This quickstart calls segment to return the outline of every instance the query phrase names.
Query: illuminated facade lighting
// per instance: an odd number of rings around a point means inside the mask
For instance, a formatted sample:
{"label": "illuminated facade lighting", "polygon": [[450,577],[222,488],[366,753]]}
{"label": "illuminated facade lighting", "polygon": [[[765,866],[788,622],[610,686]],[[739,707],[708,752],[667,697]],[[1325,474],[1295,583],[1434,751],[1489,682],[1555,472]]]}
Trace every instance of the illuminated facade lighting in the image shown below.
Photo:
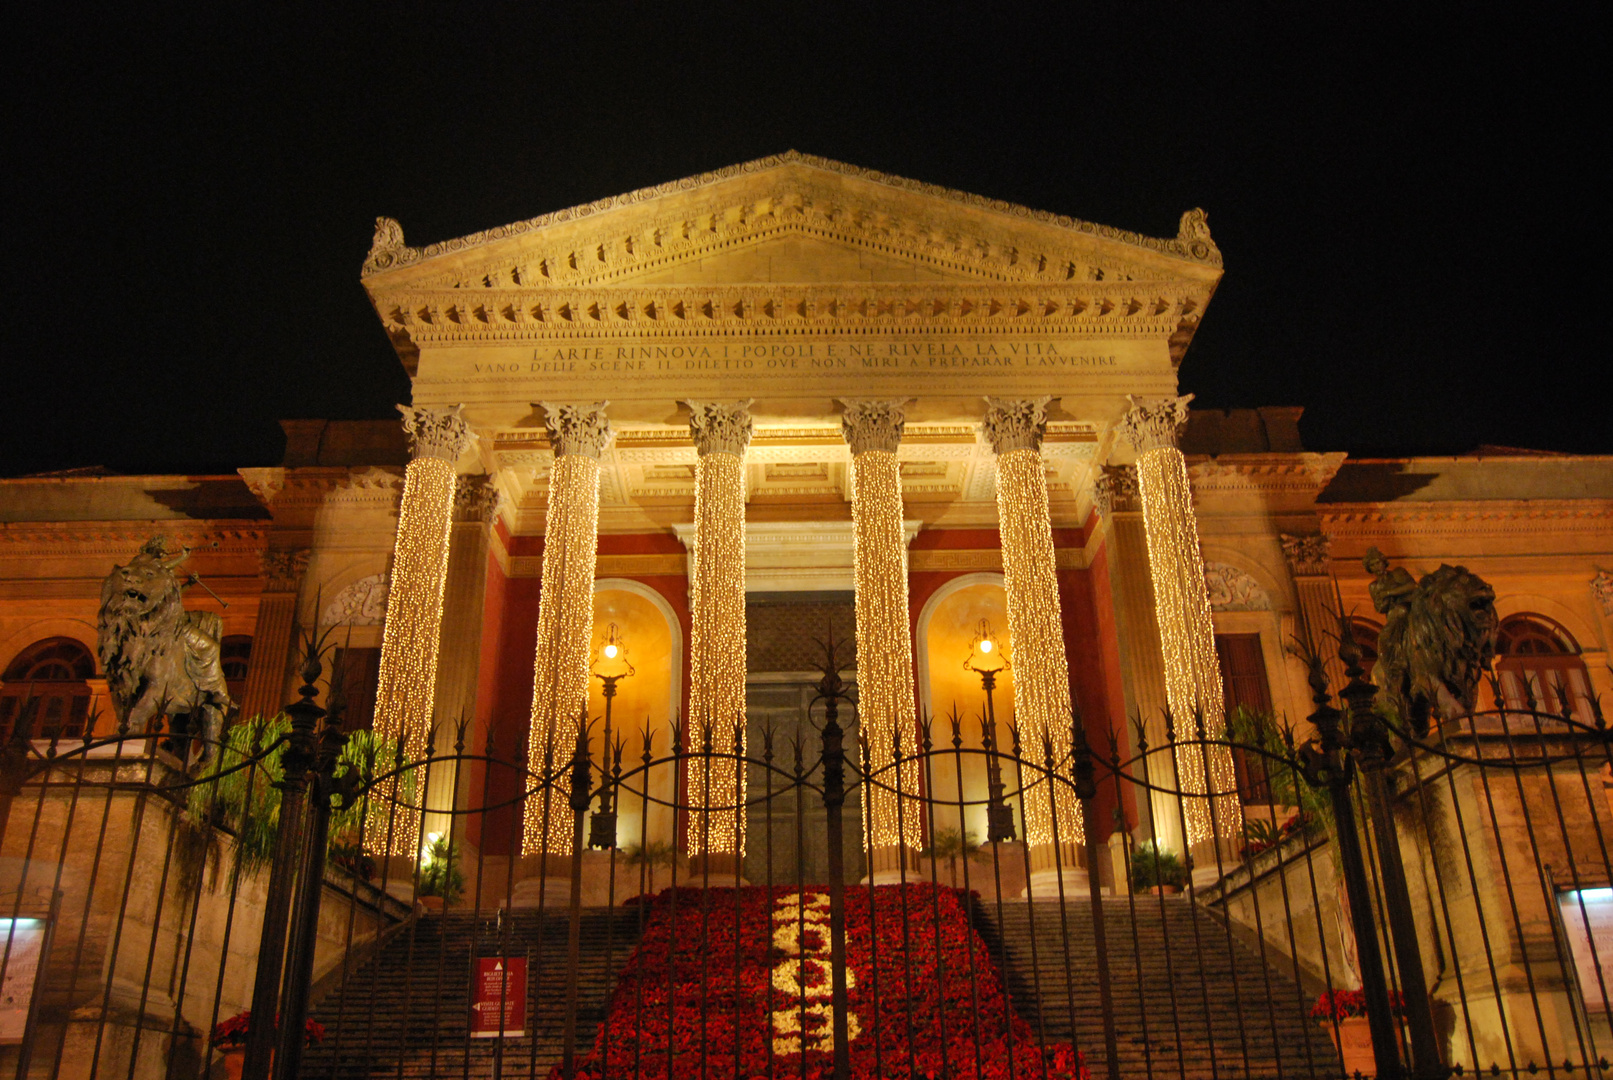
{"label": "illuminated facade lighting", "polygon": [[[1064,763],[1071,749],[1071,698],[1055,563],[1045,471],[1040,449],[1045,427],[1046,398],[1011,401],[989,398],[982,431],[996,454],[996,482],[1010,641],[1014,660],[1014,709],[1024,758],[1040,762],[1045,741],[1051,746],[1054,763]],[[1054,844],[1054,804],[1057,808],[1057,838],[1062,846],[1085,843],[1081,806],[1067,784],[1054,793],[1046,782],[1037,784],[1023,798],[1026,841],[1033,850]],[[1035,774],[1021,770],[1026,785],[1036,782]],[[1038,862],[1048,861],[1045,851]]]}
{"label": "illuminated facade lighting", "polygon": [[[714,751],[725,753],[733,749],[736,724],[741,754],[745,745],[746,641],[744,456],[754,428],[748,402],[722,404],[690,401],[690,432],[697,447],[694,564],[691,586],[691,652],[689,705],[695,744],[700,745],[709,724]],[[691,808],[731,807],[742,797],[740,764],[731,757],[713,757],[695,762],[687,781]],[[744,816],[731,810],[700,813],[692,818],[687,840],[689,855],[744,855]]]}
{"label": "illuminated facade lighting", "polygon": [[[1137,451],[1137,478],[1164,662],[1167,700],[1178,740],[1196,739],[1198,718],[1202,715],[1205,739],[1223,739],[1225,730],[1223,694],[1214,641],[1214,629],[1185,459],[1177,447],[1177,433],[1187,421],[1189,396],[1147,400],[1131,397],[1133,407],[1124,419],[1124,432]],[[1240,838],[1243,826],[1231,753],[1226,746],[1177,745],[1175,759],[1179,788],[1189,794],[1215,793],[1213,809],[1209,798],[1189,798],[1184,803],[1184,830],[1189,848],[1216,838]]]}
{"label": "illuminated facade lighting", "polygon": [[[920,770],[917,763],[917,728],[908,597],[907,555],[900,474],[896,455],[905,422],[902,400],[844,400],[843,433],[852,453],[851,477],[854,545],[858,710],[863,736],[864,770],[873,772],[884,769],[879,784],[866,788],[868,829],[865,838],[872,873],[897,869],[902,858],[923,846],[921,801],[904,797],[899,817],[895,790],[920,795]],[[899,737],[903,763],[898,770],[889,770]]]}
{"label": "illuminated facade lighting", "polygon": [[[456,483],[455,463],[470,444],[471,432],[456,407],[445,412],[399,405],[403,426],[410,440],[412,458],[405,473],[381,651],[373,727],[380,737],[401,741],[406,761],[423,760],[430,739]],[[420,807],[400,808],[396,815],[375,815],[365,847],[379,854],[413,854],[418,842]]]}
{"label": "illuminated facade lighting", "polygon": [[[534,687],[528,739],[529,767],[542,772],[563,768],[570,759],[588,701],[590,648],[593,626],[593,588],[597,548],[600,458],[612,434],[604,412],[607,402],[582,405],[541,403],[555,457],[550,478],[534,666]],[[562,801],[533,798],[524,807],[523,855],[568,855],[572,849],[572,811]]]}

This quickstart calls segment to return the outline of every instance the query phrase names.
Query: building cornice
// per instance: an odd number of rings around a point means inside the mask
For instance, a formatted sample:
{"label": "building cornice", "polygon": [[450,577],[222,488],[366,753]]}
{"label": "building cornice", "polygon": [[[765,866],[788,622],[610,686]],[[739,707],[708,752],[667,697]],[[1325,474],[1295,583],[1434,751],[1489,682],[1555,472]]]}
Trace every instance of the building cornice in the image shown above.
{"label": "building cornice", "polygon": [[[1184,212],[1176,237],[1154,237],[791,151],[560,210],[418,248],[407,246],[399,222],[380,217],[362,273],[367,280],[418,279],[438,268],[449,284],[474,285],[460,277],[470,267],[511,252],[512,242],[520,243],[526,277],[593,280],[653,270],[680,258],[701,257],[714,247],[791,231],[862,243],[954,270],[1012,278],[1058,280],[1099,270],[1131,277],[1161,275],[1172,269],[1218,278],[1222,261],[1202,210]],[[1099,268],[1089,266],[1095,247],[1104,258]],[[929,204],[929,213],[916,212],[915,197]]]}
{"label": "building cornice", "polygon": [[1390,530],[1400,535],[1516,536],[1520,530],[1578,533],[1613,532],[1613,500],[1502,500],[1425,502],[1416,504],[1332,504],[1316,507],[1322,530],[1336,538],[1373,538]]}
{"label": "building cornice", "polygon": [[1346,453],[1306,453],[1222,455],[1211,458],[1188,456],[1188,471],[1195,495],[1217,493],[1298,493],[1314,495],[1326,487],[1346,459]]}
{"label": "building cornice", "polygon": [[268,532],[265,522],[214,520],[206,521],[161,519],[148,521],[88,521],[61,523],[32,522],[0,523],[0,555],[10,556],[18,549],[25,549],[30,557],[81,557],[104,556],[126,559],[154,535],[166,535],[176,543],[209,555],[256,555],[263,550]]}

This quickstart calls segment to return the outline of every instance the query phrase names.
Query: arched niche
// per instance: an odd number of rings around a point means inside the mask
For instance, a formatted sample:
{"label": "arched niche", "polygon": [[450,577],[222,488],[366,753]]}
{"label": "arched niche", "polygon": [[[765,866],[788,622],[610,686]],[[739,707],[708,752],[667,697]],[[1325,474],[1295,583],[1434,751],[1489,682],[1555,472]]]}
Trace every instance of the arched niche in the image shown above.
{"label": "arched niche", "polygon": [[[954,578],[936,590],[921,610],[916,628],[917,678],[922,709],[929,715],[934,746],[941,751],[951,746],[950,714],[955,706],[962,721],[963,747],[981,747],[981,719],[987,707],[980,674],[965,667],[981,619],[989,620],[997,642],[1008,644],[1008,659],[1012,663],[1012,643],[1009,639],[1004,578],[1000,573],[971,573]],[[926,780],[937,801],[936,828],[959,828],[959,777],[961,771],[963,803],[962,824],[978,841],[986,838],[986,811],[982,802],[987,794],[985,759],[977,754],[951,755],[944,753],[932,758]],[[1010,665],[997,673],[993,695],[999,744],[1006,749],[1009,744],[1008,726],[1013,718],[1013,673]],[[1005,767],[1004,780],[1010,790],[1018,786],[1011,767]]]}
{"label": "arched niche", "polygon": [[[676,613],[659,591],[629,578],[603,578],[594,583],[591,662],[599,657],[609,626],[614,623],[625,646],[624,658],[632,665],[633,675],[619,680],[612,706],[613,743],[618,735],[624,742],[623,772],[638,766],[647,727],[655,757],[665,757],[670,748],[670,721],[681,707],[682,631]],[[647,830],[651,840],[671,841],[673,823],[671,809],[652,803],[647,813],[639,797],[625,793],[618,808],[618,845],[636,848]],[[602,679],[590,678],[589,717],[595,721],[590,744],[596,766],[605,760],[604,731],[605,702]],[[670,801],[675,789],[675,774],[671,766],[658,766],[649,778],[651,797]],[[642,779],[632,779],[625,786],[642,791]]]}

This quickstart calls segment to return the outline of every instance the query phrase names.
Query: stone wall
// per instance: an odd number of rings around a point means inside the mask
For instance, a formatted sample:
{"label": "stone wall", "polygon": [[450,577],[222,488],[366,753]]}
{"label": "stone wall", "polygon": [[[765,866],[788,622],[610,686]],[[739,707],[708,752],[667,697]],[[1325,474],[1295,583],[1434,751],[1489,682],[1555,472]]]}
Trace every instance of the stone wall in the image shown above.
{"label": "stone wall", "polygon": [[[100,1075],[166,1076],[171,1066],[196,1075],[211,1025],[248,1007],[267,896],[267,868],[235,874],[233,836],[189,828],[178,796],[163,789],[184,780],[180,774],[128,746],[123,759],[69,760],[17,795],[0,848],[0,899],[5,915],[47,920],[50,928],[36,1002],[32,1062],[61,1060],[60,1078]],[[328,870],[320,917],[315,977],[332,971],[350,942],[357,948],[408,916],[408,908],[338,870]],[[16,1047],[0,1049],[0,1070],[15,1067]]]}

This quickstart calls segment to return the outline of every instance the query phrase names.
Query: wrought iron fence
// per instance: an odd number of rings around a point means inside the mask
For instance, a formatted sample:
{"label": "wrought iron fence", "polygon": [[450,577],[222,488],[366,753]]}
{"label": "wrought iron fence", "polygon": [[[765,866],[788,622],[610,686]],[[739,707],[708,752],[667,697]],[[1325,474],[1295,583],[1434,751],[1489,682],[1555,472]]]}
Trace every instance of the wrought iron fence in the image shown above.
{"label": "wrought iron fence", "polygon": [[[423,760],[405,760],[399,743],[344,744],[336,691],[328,714],[316,704],[317,652],[284,723],[238,727],[198,770],[189,744],[160,747],[151,733],[31,741],[25,716],[5,751],[0,798],[4,1062],[20,1076],[216,1077],[236,1055],[250,1077],[1050,1077],[1287,1077],[1605,1074],[1610,1035],[1607,954],[1613,926],[1609,736],[1597,702],[1590,717],[1497,707],[1413,733],[1373,710],[1373,690],[1345,646],[1349,680],[1334,705],[1317,661],[1307,741],[1282,727],[1210,737],[1199,723],[1130,726],[1093,740],[1073,707],[1068,746],[956,712],[922,725],[916,750],[896,744],[879,769],[834,662],[823,673],[809,727],[603,726],[539,762],[476,740],[467,726],[441,731]],[[1181,756],[1233,749],[1274,803],[1238,837],[1181,851],[1172,827],[1195,801],[1234,793],[1185,791],[1174,779]],[[1026,845],[1028,802],[1080,808],[1089,841]],[[919,830],[878,866],[866,856],[877,798],[915,810]],[[714,815],[749,837],[742,860],[680,854]],[[509,856],[528,805],[571,842]],[[689,796],[718,761],[736,766],[733,798],[699,805]]]}

